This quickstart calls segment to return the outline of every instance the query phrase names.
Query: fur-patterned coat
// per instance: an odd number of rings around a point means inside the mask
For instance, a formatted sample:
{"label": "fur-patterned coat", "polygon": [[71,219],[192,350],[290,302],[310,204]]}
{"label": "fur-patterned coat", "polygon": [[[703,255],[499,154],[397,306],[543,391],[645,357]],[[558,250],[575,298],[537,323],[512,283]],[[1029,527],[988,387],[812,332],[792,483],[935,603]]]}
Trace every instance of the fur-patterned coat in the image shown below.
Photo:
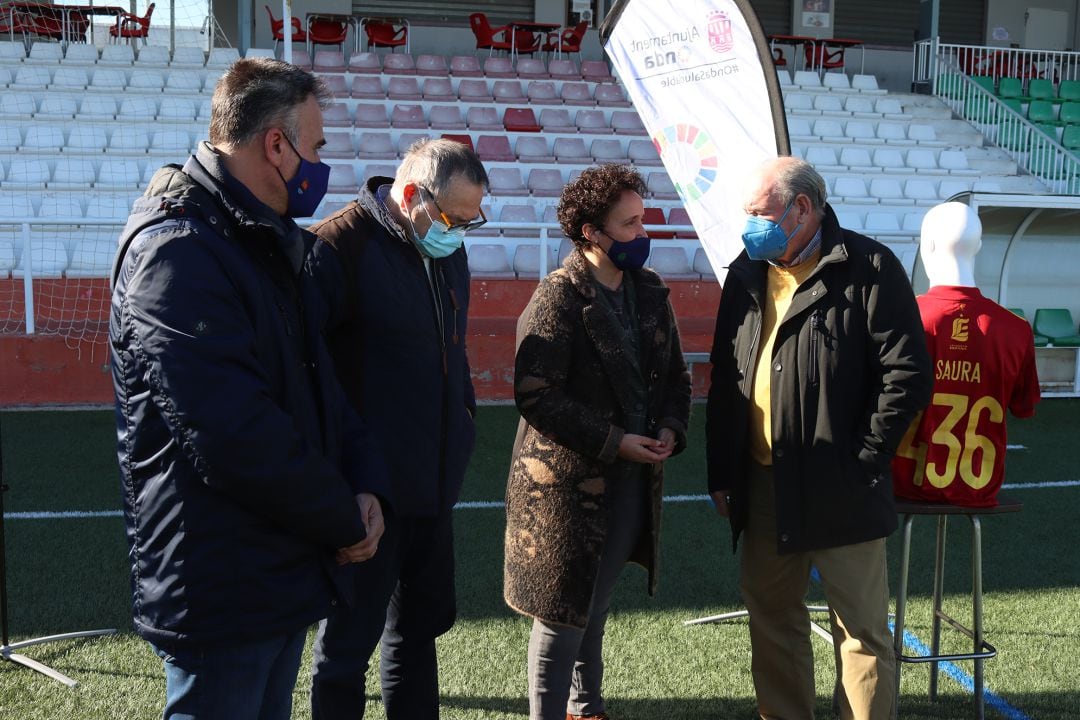
{"label": "fur-patterned coat", "polygon": [[[570,255],[562,268],[548,276],[540,285],[519,321],[515,376],[515,400],[522,416],[507,485],[504,594],[510,608],[549,623],[583,628],[587,622],[592,592],[609,521],[605,488],[624,475],[628,464],[617,457],[625,416],[636,396],[628,377],[635,370],[623,352],[622,328],[614,313],[599,300],[588,261],[579,250]],[[652,270],[627,271],[635,287],[640,334],[641,367],[647,390],[648,434],[654,436],[662,428],[671,428],[676,436],[676,453],[684,449],[692,388],[666,286]],[[631,559],[649,570],[649,591],[652,595],[656,585],[663,470],[655,465],[647,489],[648,520]]]}

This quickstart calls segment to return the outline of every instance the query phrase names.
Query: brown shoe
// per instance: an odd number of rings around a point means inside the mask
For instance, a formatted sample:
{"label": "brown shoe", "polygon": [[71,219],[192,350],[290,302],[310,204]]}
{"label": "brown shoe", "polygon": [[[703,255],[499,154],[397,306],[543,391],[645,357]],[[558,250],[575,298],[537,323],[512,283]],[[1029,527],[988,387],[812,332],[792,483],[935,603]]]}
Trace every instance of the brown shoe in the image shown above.
{"label": "brown shoe", "polygon": [[612,720],[607,713],[602,713],[594,715],[583,716],[579,715],[574,715],[568,712],[566,720]]}

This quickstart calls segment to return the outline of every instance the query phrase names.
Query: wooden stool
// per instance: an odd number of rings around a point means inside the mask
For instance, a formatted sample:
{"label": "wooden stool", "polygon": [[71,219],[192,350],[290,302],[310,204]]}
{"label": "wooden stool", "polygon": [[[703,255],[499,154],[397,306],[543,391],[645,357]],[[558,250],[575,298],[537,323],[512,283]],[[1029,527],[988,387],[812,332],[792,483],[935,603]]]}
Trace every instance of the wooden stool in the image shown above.
{"label": "wooden stool", "polygon": [[[983,661],[996,655],[996,649],[985,640],[983,633],[982,602],[982,559],[980,515],[1016,512],[1022,509],[1022,502],[998,495],[998,506],[979,508],[896,499],[897,512],[903,515],[899,587],[896,601],[894,647],[897,660],[896,674],[897,704],[899,700],[900,673],[903,663],[930,663],[929,696],[933,701],[937,696],[938,663],[944,661],[974,660],[974,698],[977,720],[984,719],[984,692]],[[926,656],[908,656],[903,653],[904,630],[912,522],[917,515],[937,516],[936,558],[934,574],[931,652]],[[942,606],[946,529],[946,522],[949,515],[964,515],[970,520],[972,527],[972,585],[973,619],[971,628],[966,627],[942,611]],[[973,653],[940,655],[941,620],[973,640]]]}

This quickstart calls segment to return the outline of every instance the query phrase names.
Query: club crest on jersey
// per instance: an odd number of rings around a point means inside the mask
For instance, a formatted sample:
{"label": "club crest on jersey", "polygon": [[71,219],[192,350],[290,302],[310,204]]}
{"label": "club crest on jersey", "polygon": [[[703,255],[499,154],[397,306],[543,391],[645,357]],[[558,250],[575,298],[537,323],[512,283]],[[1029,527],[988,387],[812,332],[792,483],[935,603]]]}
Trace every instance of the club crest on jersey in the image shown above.
{"label": "club crest on jersey", "polygon": [[969,319],[961,317],[959,318],[955,318],[952,323],[952,329],[951,340],[958,342],[967,342],[969,339]]}

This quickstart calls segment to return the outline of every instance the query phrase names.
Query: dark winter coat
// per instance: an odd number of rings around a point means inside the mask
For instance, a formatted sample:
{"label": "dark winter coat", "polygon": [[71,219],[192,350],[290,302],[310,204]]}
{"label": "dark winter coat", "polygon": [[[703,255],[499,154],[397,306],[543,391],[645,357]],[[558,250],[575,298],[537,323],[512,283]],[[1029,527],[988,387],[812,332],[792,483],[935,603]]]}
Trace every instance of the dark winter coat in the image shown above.
{"label": "dark winter coat", "polygon": [[337,583],[345,592],[351,586],[336,568],[334,550],[360,541],[366,534],[353,494],[362,491],[385,494],[385,472],[357,417],[348,408],[310,314],[318,296],[299,272],[306,236],[293,223],[277,217],[226,172],[209,146],[203,145],[184,167],[169,166],[156,173],[144,197],[137,200],[121,240],[114,273],[110,337],[125,521],[130,550],[135,631],[155,644],[205,644],[264,638],[302,628],[327,615]]}
{"label": "dark winter coat", "polygon": [[[506,508],[504,595],[507,603],[518,612],[555,624],[584,628],[609,520],[605,492],[609,482],[619,482],[629,463],[616,458],[625,418],[637,396],[629,378],[634,370],[623,350],[622,327],[613,312],[597,296],[597,287],[583,253],[574,251],[563,266],[543,280],[523,314],[515,370],[515,398],[523,419],[509,473]],[[691,385],[667,288],[654,271],[628,271],[626,280],[634,283],[640,330],[641,370],[647,389],[647,434],[655,437],[660,428],[670,428],[676,435],[675,453],[684,449],[690,408]],[[649,592],[655,591],[663,474],[662,465],[655,465],[647,489],[648,518],[632,559],[649,570]]]}
{"label": "dark winter coat", "polygon": [[[772,356],[771,403],[778,551],[794,552],[853,544],[889,535],[897,526],[890,476],[890,459],[913,418],[929,401],[933,379],[920,316],[907,275],[894,255],[879,242],[840,228],[832,209],[826,206],[820,260],[811,275],[797,288],[786,316],[780,320]],[[709,490],[728,490],[732,496],[731,523],[735,543],[747,520],[748,418],[766,294],[766,262],[751,262],[744,251],[730,266],[720,303],[711,358],[713,366],[706,425]]]}
{"label": "dark winter coat", "polygon": [[326,311],[324,333],[347,396],[377,438],[389,465],[394,509],[400,517],[431,517],[456,504],[475,441],[475,399],[465,345],[471,281],[464,247],[445,258],[432,261],[437,293],[433,291],[421,253],[389,214],[376,192],[380,186],[392,184],[392,178],[372,178],[358,200],[311,228],[319,237],[307,268],[324,296]]}

